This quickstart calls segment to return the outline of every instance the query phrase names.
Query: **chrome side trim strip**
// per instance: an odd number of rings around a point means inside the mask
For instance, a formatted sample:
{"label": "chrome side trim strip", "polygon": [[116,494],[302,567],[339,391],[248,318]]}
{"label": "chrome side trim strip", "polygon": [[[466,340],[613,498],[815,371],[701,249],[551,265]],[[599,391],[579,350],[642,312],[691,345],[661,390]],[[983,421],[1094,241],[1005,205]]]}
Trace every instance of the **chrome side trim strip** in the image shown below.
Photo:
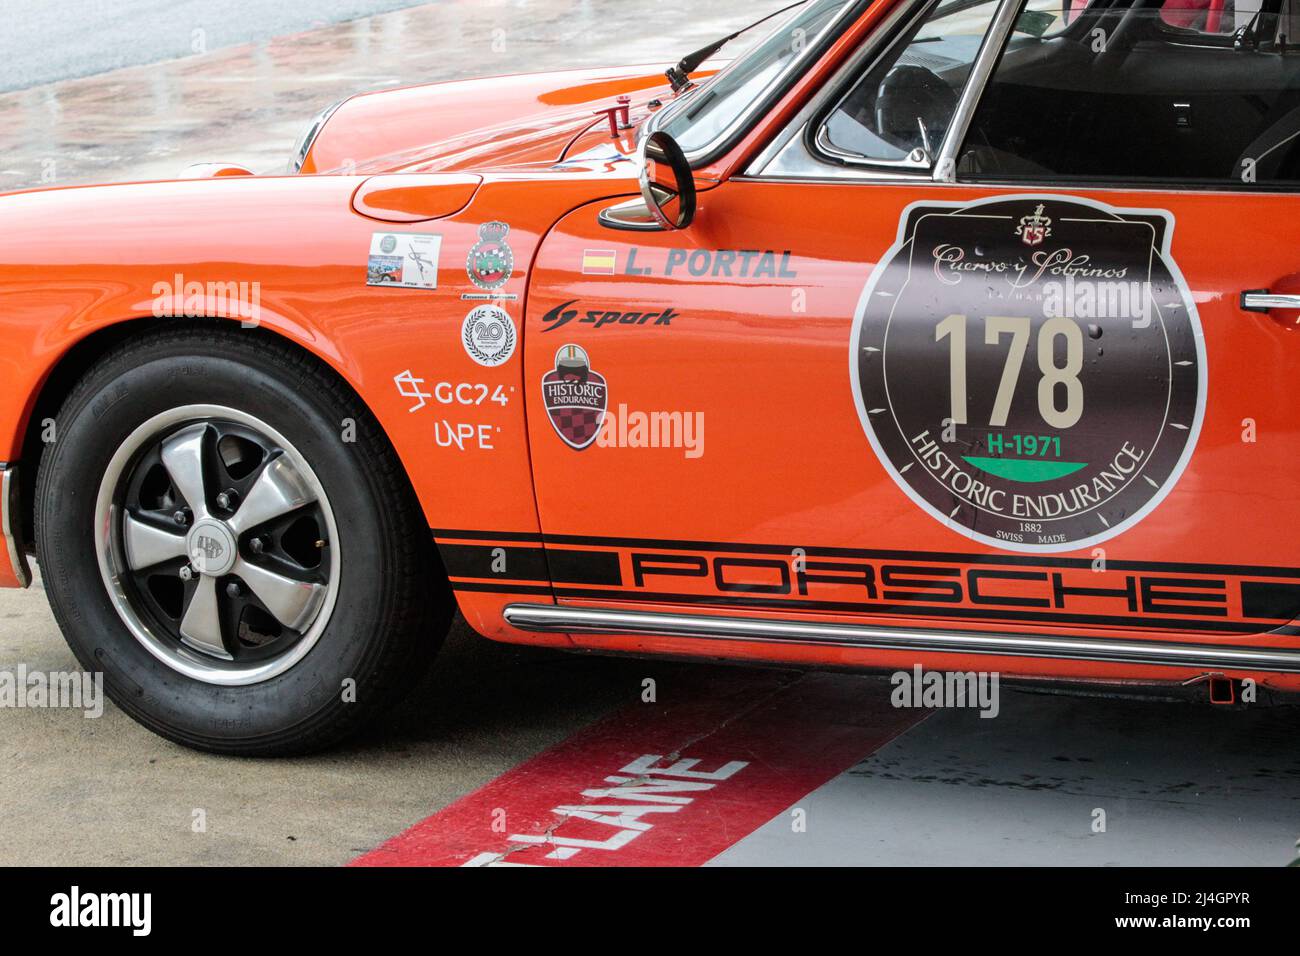
{"label": "chrome side trim strip", "polygon": [[17,470],[16,466],[9,466],[2,469],[0,482],[0,522],[10,563],[21,587],[26,589],[31,583],[31,573],[25,553],[22,548],[18,531],[18,517],[21,513],[21,502]]}
{"label": "chrome side trim strip", "polygon": [[1109,641],[1069,636],[892,628],[863,625],[568,607],[552,605],[514,604],[505,607],[504,616],[508,624],[525,631],[655,635],[774,643],[1011,656],[1215,669],[1231,669],[1300,674],[1300,648],[1253,648],[1146,641]]}
{"label": "chrome side trim strip", "polygon": [[1017,21],[1025,0],[1003,0],[998,10],[976,58],[941,147],[938,159],[934,166],[934,178],[936,182],[955,183],[959,149],[965,140],[979,102],[1000,55]]}

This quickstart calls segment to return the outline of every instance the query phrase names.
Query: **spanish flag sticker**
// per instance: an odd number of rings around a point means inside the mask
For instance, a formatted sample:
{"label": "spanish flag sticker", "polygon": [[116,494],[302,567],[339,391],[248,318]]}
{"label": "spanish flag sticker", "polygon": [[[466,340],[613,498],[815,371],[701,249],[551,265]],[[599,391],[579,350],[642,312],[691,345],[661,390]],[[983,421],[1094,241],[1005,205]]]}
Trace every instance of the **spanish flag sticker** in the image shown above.
{"label": "spanish flag sticker", "polygon": [[586,275],[614,275],[616,268],[616,251],[611,249],[586,249],[583,254],[582,265],[582,273]]}

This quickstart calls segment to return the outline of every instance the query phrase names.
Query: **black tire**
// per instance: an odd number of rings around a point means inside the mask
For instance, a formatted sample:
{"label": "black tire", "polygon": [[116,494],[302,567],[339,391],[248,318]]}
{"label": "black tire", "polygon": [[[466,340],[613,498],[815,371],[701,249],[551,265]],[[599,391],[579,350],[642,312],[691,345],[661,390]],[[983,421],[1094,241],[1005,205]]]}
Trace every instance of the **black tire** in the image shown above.
{"label": "black tire", "polygon": [[[67,398],[56,419],[56,440],[45,450],[38,473],[35,524],[38,560],[54,614],[74,654],[86,670],[102,672],[108,697],[142,725],[177,743],[209,752],[255,756],[296,755],[325,748],[354,733],[402,696],[426,670],[448,629],[455,606],[421,509],[400,462],[379,425],[352,390],[321,362],[270,334],[204,322],[178,322],[117,347],[89,370]],[[312,467],[333,506],[342,552],[337,597],[327,623],[312,649],[287,671],[262,682],[238,686],[207,683],[178,672],[149,651],[126,626],[110,598],[95,552],[94,519],[100,476],[127,436],[154,416],[191,403],[228,406],[259,418],[282,434]],[[347,420],[355,423],[355,441],[343,441]],[[356,700],[345,701],[344,685],[353,680]]]}

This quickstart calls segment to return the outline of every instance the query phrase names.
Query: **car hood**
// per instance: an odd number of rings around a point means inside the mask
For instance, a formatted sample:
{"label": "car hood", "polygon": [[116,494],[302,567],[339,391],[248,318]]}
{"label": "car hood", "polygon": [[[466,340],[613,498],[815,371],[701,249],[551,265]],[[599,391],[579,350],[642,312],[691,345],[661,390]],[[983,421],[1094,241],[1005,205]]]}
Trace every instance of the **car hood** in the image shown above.
{"label": "car hood", "polygon": [[[340,105],[323,125],[302,166],[303,173],[437,172],[515,168],[560,162],[583,133],[598,126],[607,130],[607,118],[600,110],[618,106],[618,96],[630,96],[633,126],[644,119],[653,99],[668,102],[672,95],[660,65],[521,75],[441,83],[356,95]],[[605,132],[605,142],[617,142]]]}

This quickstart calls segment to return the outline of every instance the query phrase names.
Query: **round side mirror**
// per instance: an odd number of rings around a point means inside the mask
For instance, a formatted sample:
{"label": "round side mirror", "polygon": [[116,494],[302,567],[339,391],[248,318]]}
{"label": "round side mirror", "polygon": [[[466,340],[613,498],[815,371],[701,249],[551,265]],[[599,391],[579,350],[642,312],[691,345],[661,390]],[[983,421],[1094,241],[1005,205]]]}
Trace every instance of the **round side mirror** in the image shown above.
{"label": "round side mirror", "polygon": [[659,130],[646,138],[641,147],[642,167],[640,177],[641,194],[647,207],[663,227],[674,230],[687,228],[693,220],[696,209],[696,193],[692,170],[682,149],[669,134]]}

